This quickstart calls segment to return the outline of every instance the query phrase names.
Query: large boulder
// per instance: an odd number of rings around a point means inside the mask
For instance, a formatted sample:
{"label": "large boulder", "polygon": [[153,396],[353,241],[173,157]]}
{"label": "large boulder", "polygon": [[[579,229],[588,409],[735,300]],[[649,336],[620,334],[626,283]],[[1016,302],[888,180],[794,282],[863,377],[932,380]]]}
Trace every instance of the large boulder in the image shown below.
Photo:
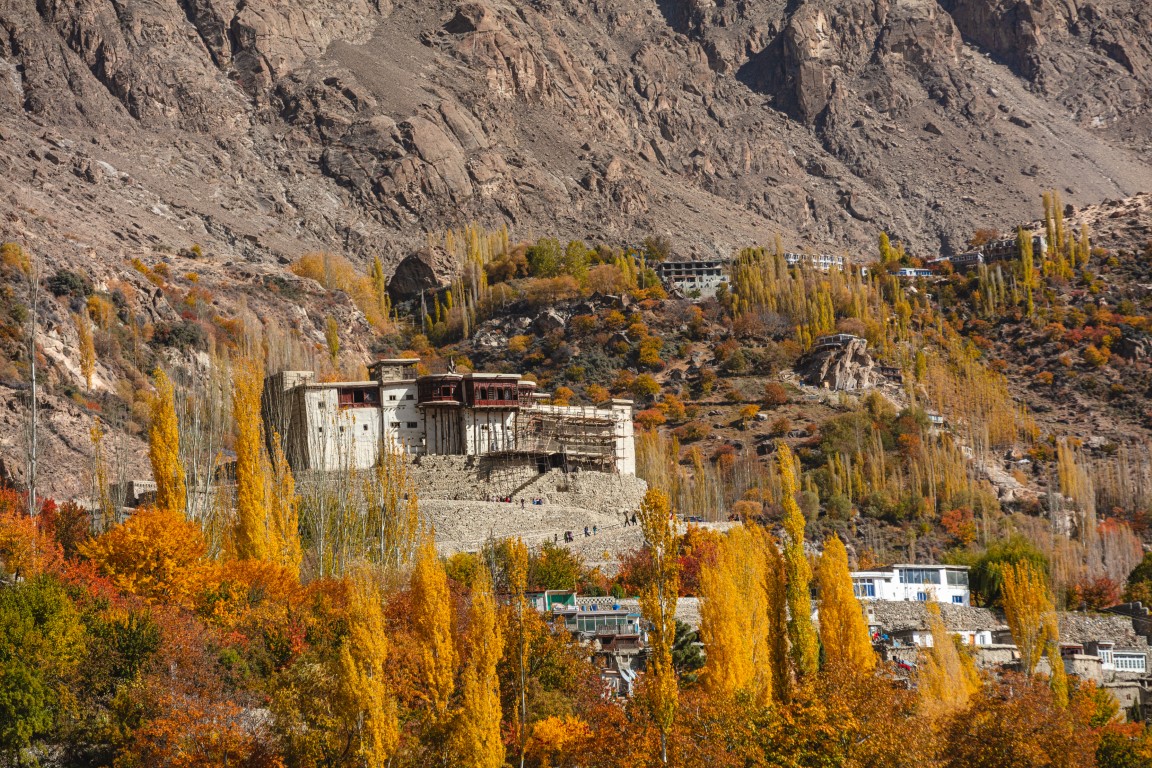
{"label": "large boulder", "polygon": [[553,309],[548,309],[536,317],[532,324],[532,329],[534,333],[541,336],[545,336],[555,331],[563,329],[566,324],[566,319],[562,314]]}
{"label": "large boulder", "polygon": [[450,257],[442,250],[428,247],[410,254],[401,261],[388,283],[387,289],[390,296],[394,301],[406,301],[416,298],[423,292],[435,291],[449,286],[455,273],[454,265]]}
{"label": "large boulder", "polygon": [[867,340],[857,337],[851,337],[846,342],[837,345],[817,346],[814,350],[800,360],[797,366],[797,372],[806,384],[833,390],[854,391],[875,387],[879,379],[879,372],[875,362],[867,350]]}
{"label": "large boulder", "polygon": [[1125,329],[1124,336],[1115,344],[1115,352],[1120,356],[1128,360],[1141,361],[1152,360],[1152,335],[1129,329]]}

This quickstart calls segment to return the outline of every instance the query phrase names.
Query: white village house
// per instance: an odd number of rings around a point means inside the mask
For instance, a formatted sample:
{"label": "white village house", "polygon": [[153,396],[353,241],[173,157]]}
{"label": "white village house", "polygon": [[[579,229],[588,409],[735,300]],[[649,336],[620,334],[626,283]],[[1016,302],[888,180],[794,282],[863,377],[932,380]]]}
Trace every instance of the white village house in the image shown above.
{"label": "white village house", "polygon": [[897,564],[866,571],[856,571],[851,574],[855,594],[860,600],[911,601],[926,602],[930,600],[947,604],[967,606],[971,605],[968,566],[907,564]]}

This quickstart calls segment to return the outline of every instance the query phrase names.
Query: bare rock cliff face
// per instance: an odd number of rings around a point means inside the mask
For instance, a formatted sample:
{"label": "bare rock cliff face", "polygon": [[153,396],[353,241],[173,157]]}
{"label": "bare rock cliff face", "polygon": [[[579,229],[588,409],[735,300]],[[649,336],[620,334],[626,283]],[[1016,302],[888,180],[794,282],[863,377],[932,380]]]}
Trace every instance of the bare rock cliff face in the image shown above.
{"label": "bare rock cliff face", "polygon": [[[723,253],[780,230],[788,241],[832,248],[868,242],[884,227],[922,251],[951,250],[976,226],[1008,227],[1029,216],[1039,189],[1073,187],[1067,198],[1086,203],[1152,186],[1152,174],[1132,153],[1147,151],[1137,132],[1148,101],[1149,12],[1133,0],[1077,4],[1044,0],[773,0],[752,4],[727,0],[497,2],[268,0],[15,1],[0,10],[0,101],[16,136],[29,139],[49,126],[73,140],[96,139],[129,156],[125,170],[157,196],[187,207],[267,255],[318,245],[398,261],[424,232],[469,219],[513,224],[515,232],[633,241],[653,233],[670,234],[684,252]],[[269,220],[226,222],[212,207],[230,197],[232,209],[253,206]],[[12,181],[24,187],[34,169],[22,166]]]}
{"label": "bare rock cliff face", "polygon": [[797,363],[797,371],[804,383],[817,387],[821,387],[836,391],[855,391],[874,387],[879,380],[880,376],[875,362],[867,350],[867,341],[861,338],[855,338],[842,346],[816,349]]}

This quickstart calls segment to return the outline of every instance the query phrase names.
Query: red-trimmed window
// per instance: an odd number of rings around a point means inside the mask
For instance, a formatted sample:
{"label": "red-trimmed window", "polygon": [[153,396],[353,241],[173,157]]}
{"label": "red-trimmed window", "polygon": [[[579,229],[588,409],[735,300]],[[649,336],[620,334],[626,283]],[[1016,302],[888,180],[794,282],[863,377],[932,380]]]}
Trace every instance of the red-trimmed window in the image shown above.
{"label": "red-trimmed window", "polygon": [[369,407],[375,407],[379,405],[379,393],[377,389],[372,387],[346,387],[338,389],[338,400],[340,408]]}

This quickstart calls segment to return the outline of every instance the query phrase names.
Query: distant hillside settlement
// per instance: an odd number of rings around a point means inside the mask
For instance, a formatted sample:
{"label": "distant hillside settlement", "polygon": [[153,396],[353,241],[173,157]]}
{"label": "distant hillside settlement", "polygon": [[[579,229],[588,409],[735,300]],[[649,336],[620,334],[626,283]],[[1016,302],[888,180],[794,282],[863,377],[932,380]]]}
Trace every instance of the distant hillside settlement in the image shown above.
{"label": "distant hillside settlement", "polygon": [[[653,267],[667,289],[704,297],[714,296],[720,285],[730,283],[730,258],[714,258],[701,260],[674,260],[658,263]],[[914,280],[937,276],[946,263],[955,271],[962,272],[989,263],[1020,258],[1020,245],[1016,236],[994,240],[954,256],[929,259],[924,267],[899,267],[893,274],[901,280]],[[782,256],[787,267],[806,267],[827,273],[834,269],[839,271],[857,269],[863,274],[867,273],[867,267],[854,265],[852,261],[838,255],[785,252]],[[1033,253],[1041,257],[1048,251],[1047,236],[1032,233],[1031,240]]]}

